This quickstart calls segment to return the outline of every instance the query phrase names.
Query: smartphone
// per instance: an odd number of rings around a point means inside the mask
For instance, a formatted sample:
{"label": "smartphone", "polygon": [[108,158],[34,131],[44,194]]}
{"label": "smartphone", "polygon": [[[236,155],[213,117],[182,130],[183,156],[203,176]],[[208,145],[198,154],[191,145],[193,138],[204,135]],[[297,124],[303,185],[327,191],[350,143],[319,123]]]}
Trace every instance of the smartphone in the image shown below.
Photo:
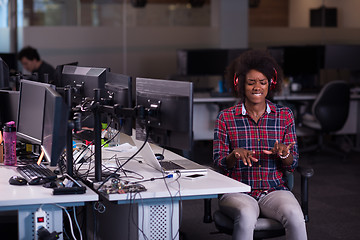
{"label": "smartphone", "polygon": [[189,180],[197,179],[203,176],[206,176],[203,174],[194,174],[190,175],[184,176],[184,179],[191,179]]}

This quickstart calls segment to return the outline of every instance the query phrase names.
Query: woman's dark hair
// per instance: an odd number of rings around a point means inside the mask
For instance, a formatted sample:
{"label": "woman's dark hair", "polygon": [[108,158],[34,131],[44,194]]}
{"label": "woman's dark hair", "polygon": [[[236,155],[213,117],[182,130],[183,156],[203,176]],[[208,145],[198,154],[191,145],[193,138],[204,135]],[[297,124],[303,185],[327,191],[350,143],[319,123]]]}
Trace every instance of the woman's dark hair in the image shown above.
{"label": "woman's dark hair", "polygon": [[40,57],[37,50],[36,49],[29,46],[25,47],[18,53],[18,60],[22,61],[20,60],[25,57],[26,58],[30,60],[32,60],[37,59],[35,60],[40,61]]}
{"label": "woman's dark hair", "polygon": [[[280,67],[272,56],[265,51],[261,50],[248,50],[240,55],[239,57],[232,61],[230,65],[226,68],[225,78],[229,87],[230,86],[236,97],[239,97],[242,102],[245,98],[245,86],[246,74],[251,70],[256,70],[260,72],[267,78],[269,82],[269,87],[272,78],[276,77],[276,85],[270,88],[268,93],[267,98],[271,98],[275,92],[281,92],[281,87],[283,78],[282,71]],[[238,77],[238,83],[236,87],[234,85],[234,78]]]}

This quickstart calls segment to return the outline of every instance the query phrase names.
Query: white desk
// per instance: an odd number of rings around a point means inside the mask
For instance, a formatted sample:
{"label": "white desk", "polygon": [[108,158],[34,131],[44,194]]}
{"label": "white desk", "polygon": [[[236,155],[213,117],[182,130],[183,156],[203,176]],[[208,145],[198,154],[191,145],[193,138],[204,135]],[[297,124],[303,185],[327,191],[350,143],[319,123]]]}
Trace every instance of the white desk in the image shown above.
{"label": "white desk", "polygon": [[215,121],[220,110],[220,106],[225,104],[229,105],[233,105],[238,99],[234,97],[211,97],[209,93],[194,93],[193,108],[193,127],[194,139],[195,141],[200,140],[212,140],[214,132]]}
{"label": "white desk", "polygon": [[277,101],[310,101],[315,100],[318,94],[314,93],[292,93],[288,95],[278,95],[274,96],[274,100]]}
{"label": "white desk", "polygon": [[[72,206],[82,206],[85,202],[96,201],[98,200],[98,195],[90,189],[88,187],[85,194],[73,195],[62,195],[54,196],[52,193],[52,189],[45,188],[40,185],[34,186],[26,185],[20,186],[14,185],[10,185],[8,181],[11,176],[19,174],[14,167],[0,166],[0,187],[1,191],[0,198],[0,211],[18,210],[18,239],[34,239],[34,226],[33,221],[34,213],[40,207],[47,212],[48,220],[48,230],[51,232],[55,231],[59,232],[63,232],[63,226],[62,209],[54,204],[57,204],[65,207]],[[61,234],[59,238],[63,239],[63,234]]]}
{"label": "white desk", "polygon": [[[189,180],[181,177],[178,182],[175,181],[176,175],[172,178],[165,178],[169,191],[163,179],[142,183],[148,190],[135,195],[133,194],[117,194],[103,195],[107,200],[116,202],[118,204],[137,203],[138,223],[138,239],[158,239],[161,235],[161,239],[178,239],[179,235],[175,236],[179,228],[179,208],[180,200],[196,199],[217,198],[219,194],[237,192],[245,192],[250,191],[250,187],[244,184],[227,177],[209,169],[206,175],[196,180]],[[144,176],[144,179],[164,176],[160,172],[143,163],[137,161],[142,159],[138,156],[137,160],[133,160],[126,164],[124,168],[129,170],[133,170]],[[128,215],[125,211],[119,211],[115,217],[107,217],[110,222],[116,221],[122,224],[116,226],[120,228],[124,225],[129,222]],[[166,160],[187,160],[178,155],[166,150],[164,156]],[[103,159],[108,158],[114,155],[114,152],[103,151]],[[159,147],[153,146],[154,152],[163,152]],[[103,164],[107,165],[108,161],[103,161]],[[127,153],[129,157],[132,154]],[[126,227],[123,231],[127,231]],[[142,232],[147,236],[143,236]]]}

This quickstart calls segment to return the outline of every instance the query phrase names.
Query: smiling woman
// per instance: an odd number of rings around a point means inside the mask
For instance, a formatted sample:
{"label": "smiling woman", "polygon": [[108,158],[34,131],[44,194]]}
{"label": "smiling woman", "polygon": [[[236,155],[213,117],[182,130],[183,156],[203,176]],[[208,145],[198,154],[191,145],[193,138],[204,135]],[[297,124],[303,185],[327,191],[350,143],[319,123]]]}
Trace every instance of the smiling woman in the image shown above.
{"label": "smiling woman", "polygon": [[233,88],[240,100],[238,104],[220,112],[216,121],[213,145],[214,164],[221,168],[228,176],[251,186],[251,192],[247,193],[224,194],[219,201],[219,209],[234,220],[233,239],[253,239],[253,232],[257,219],[260,215],[277,220],[282,223],[285,228],[288,239],[307,239],[304,219],[300,205],[285,183],[283,177],[284,171],[293,171],[298,163],[298,152],[293,114],[289,108],[277,105],[266,99],[272,94],[281,90],[282,77],[281,70],[274,59],[264,51],[251,50],[244,53],[231,64],[227,70],[228,79],[233,80]]}

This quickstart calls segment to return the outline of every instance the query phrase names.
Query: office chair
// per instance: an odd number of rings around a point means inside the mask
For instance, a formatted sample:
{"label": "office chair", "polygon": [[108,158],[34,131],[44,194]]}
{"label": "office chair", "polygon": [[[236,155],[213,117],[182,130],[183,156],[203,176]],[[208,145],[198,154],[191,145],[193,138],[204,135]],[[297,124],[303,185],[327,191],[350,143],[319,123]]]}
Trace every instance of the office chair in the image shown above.
{"label": "office chair", "polygon": [[[211,212],[211,199],[204,199],[204,217],[203,222],[208,223],[214,222],[217,229],[220,233],[224,233],[232,236],[233,228],[234,223],[232,219],[223,213],[219,210],[215,211],[212,219]],[[254,239],[264,239],[277,237],[285,235],[285,230],[281,223],[273,219],[267,218],[260,216],[257,221],[254,232]],[[313,176],[314,170],[311,168],[298,167],[296,172],[299,172],[301,176],[301,207],[304,214],[304,218],[305,222],[309,222],[308,207],[308,179]],[[285,176],[289,189],[292,190],[294,185],[294,172],[285,172]]]}
{"label": "office chair", "polygon": [[345,158],[346,156],[345,152],[335,150],[335,148],[326,146],[324,142],[324,137],[326,134],[333,133],[341,129],[344,125],[347,119],[349,111],[350,95],[350,89],[348,84],[344,81],[333,81],[326,84],[321,90],[312,106],[312,114],[305,114],[302,118],[302,122],[303,126],[316,131],[318,138],[317,145],[311,146],[303,149],[299,149],[301,153],[325,150]]}

